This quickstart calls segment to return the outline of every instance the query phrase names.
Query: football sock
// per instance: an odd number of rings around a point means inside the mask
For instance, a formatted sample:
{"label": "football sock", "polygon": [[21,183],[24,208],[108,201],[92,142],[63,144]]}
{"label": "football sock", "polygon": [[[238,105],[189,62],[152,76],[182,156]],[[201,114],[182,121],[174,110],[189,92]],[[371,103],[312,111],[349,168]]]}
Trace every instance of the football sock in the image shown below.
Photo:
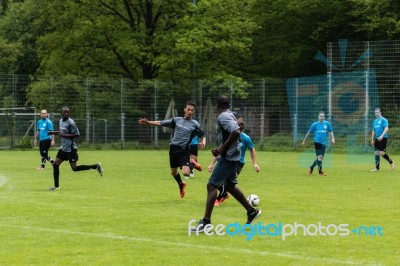
{"label": "football sock", "polygon": [[317,164],[317,160],[316,159],[310,167],[311,168],[313,169]]}
{"label": "football sock", "polygon": [[380,170],[379,169],[380,161],[380,155],[378,154],[379,155],[375,155],[375,161],[376,169]]}
{"label": "football sock", "polygon": [[317,163],[319,172],[322,172],[322,161],[317,160]]}
{"label": "football sock", "polygon": [[76,166],[73,170],[74,171],[80,171],[92,169],[96,169],[97,167],[97,165],[78,165],[80,166]]}
{"label": "football sock", "polygon": [[179,173],[175,176],[174,177],[174,178],[178,184],[179,186],[182,182],[182,180],[180,174]]}
{"label": "football sock", "polygon": [[55,187],[59,187],[59,165],[54,164],[53,167],[53,171],[54,185]]}
{"label": "football sock", "polygon": [[389,154],[384,154],[382,157],[386,159],[391,165],[393,162],[388,155]]}

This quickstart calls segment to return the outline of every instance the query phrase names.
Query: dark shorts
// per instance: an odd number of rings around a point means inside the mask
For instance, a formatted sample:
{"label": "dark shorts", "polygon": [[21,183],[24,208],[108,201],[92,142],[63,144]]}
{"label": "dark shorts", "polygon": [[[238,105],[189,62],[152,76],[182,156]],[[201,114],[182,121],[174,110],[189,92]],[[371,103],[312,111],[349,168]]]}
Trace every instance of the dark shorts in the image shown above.
{"label": "dark shorts", "polygon": [[321,155],[324,156],[326,148],[326,146],[320,143],[318,143],[314,142],[315,147],[315,151],[316,155],[317,156]]}
{"label": "dark shorts", "polygon": [[220,158],[216,164],[214,169],[209,179],[208,183],[214,185],[218,187],[223,184],[227,184],[229,183],[233,184],[237,184],[237,177],[240,170],[241,169],[239,161],[229,161],[224,158]]}
{"label": "dark shorts", "polygon": [[380,141],[379,142],[376,138],[374,144],[374,146],[375,150],[384,151],[386,151],[387,141],[389,140],[386,138],[384,138]]}
{"label": "dark shorts", "polygon": [[73,150],[70,152],[65,152],[61,150],[59,150],[56,157],[62,160],[63,161],[67,161],[67,160],[71,163],[77,162],[79,157],[77,151],[78,150]]}
{"label": "dark shorts", "polygon": [[190,148],[190,154],[196,156],[198,156],[198,144],[191,144],[189,148]]}
{"label": "dark shorts", "polygon": [[47,153],[51,145],[51,139],[44,139],[46,140],[41,140],[39,143],[39,150],[41,154],[42,152],[42,151]]}
{"label": "dark shorts", "polygon": [[184,149],[178,146],[174,145],[170,145],[169,158],[170,156],[170,167],[173,168],[178,168],[178,167],[182,168],[182,166],[189,166],[190,158],[190,154],[189,149]]}

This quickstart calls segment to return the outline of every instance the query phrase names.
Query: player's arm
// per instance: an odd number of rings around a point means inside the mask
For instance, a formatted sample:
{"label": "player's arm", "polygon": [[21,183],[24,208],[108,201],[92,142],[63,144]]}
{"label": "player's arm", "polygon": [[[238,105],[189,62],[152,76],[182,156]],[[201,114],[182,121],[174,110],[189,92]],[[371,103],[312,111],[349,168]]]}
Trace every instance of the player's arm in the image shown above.
{"label": "player's arm", "polygon": [[253,166],[256,172],[258,173],[260,170],[260,168],[257,163],[256,155],[256,151],[254,147],[251,150],[250,148],[250,153],[253,164]]}
{"label": "player's arm", "polygon": [[383,133],[382,132],[381,136],[378,137],[378,140],[381,141],[389,130],[389,128],[387,127],[385,127]]}
{"label": "player's arm", "polygon": [[240,130],[238,129],[233,131],[231,131],[229,136],[227,140],[219,147],[213,150],[212,149],[212,154],[215,156],[221,155],[240,135]]}
{"label": "player's arm", "polygon": [[308,137],[310,133],[311,132],[307,132],[307,133],[304,138],[302,142],[302,145],[304,145],[306,141],[306,140]]}
{"label": "player's arm", "polygon": [[146,118],[141,118],[138,120],[138,124],[142,125],[146,125],[159,126],[161,125],[160,121],[150,121]]}
{"label": "player's arm", "polygon": [[375,136],[375,130],[372,130],[371,137],[371,145],[374,146]]}
{"label": "player's arm", "polygon": [[39,133],[38,129],[35,133],[34,138],[34,145],[37,145],[37,140]]}
{"label": "player's arm", "polygon": [[199,140],[201,140],[198,145],[200,149],[204,149],[206,145],[206,138],[204,135],[204,137]]}
{"label": "player's arm", "polygon": [[217,160],[217,159],[218,158],[213,156],[211,161],[208,167],[208,171],[211,172],[212,172]]}
{"label": "player's arm", "polygon": [[330,131],[331,139],[331,140],[334,145],[335,142],[334,135],[333,131]]}

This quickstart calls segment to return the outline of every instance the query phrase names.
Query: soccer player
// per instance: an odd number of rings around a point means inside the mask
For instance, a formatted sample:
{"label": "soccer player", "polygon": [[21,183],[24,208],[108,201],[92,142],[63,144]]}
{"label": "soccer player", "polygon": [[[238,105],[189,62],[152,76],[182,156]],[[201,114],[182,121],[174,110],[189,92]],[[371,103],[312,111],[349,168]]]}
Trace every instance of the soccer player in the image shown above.
{"label": "soccer player", "polygon": [[156,121],[150,121],[145,118],[140,118],[137,122],[141,125],[161,126],[173,128],[174,132],[172,140],[170,144],[169,155],[170,166],[171,174],[179,186],[180,196],[182,199],[185,195],[186,182],[183,182],[181,176],[178,171],[178,167],[182,169],[182,174],[186,177],[190,177],[190,151],[189,146],[194,136],[196,136],[201,139],[199,146],[204,149],[206,142],[206,136],[203,130],[200,128],[200,124],[192,118],[195,111],[195,103],[188,101],[184,107],[184,117],[174,117],[168,120]]}
{"label": "soccer player", "polygon": [[190,173],[189,177],[194,177],[194,174],[193,169],[195,169],[199,171],[202,171],[202,167],[198,162],[198,149],[199,147],[198,138],[196,135],[192,140],[189,146],[190,152],[190,159],[191,157],[190,164]]}
{"label": "soccer player", "polygon": [[53,165],[53,169],[54,187],[49,188],[49,190],[60,190],[59,181],[59,174],[60,176],[59,167],[63,161],[68,160],[73,171],[81,171],[93,169],[97,170],[102,177],[103,175],[103,168],[99,162],[95,164],[91,165],[77,165],[78,158],[77,145],[74,140],[81,135],[78,128],[74,121],[70,116],[70,110],[68,106],[63,106],[61,112],[62,117],[59,122],[59,133],[57,134],[61,139],[61,146],[54,161]]}
{"label": "soccer player", "polygon": [[388,161],[392,171],[395,167],[394,163],[386,152],[386,148],[388,139],[388,135],[389,125],[388,120],[382,116],[380,108],[375,108],[375,114],[376,118],[373,122],[373,126],[371,140],[371,144],[375,150],[375,168],[370,171],[376,172],[380,170],[380,156],[381,156]]}
{"label": "soccer player", "polygon": [[335,142],[334,135],[332,125],[327,121],[325,121],[325,116],[324,112],[320,111],[318,117],[318,121],[314,122],[306,134],[302,143],[302,145],[305,145],[308,136],[313,133],[314,135],[314,145],[315,147],[316,159],[309,168],[309,174],[312,174],[315,166],[318,166],[319,174],[321,176],[326,176],[322,169],[322,163],[325,152],[326,146],[326,139],[330,133],[332,144],[336,143]]}
{"label": "soccer player", "polygon": [[[249,150],[253,164],[254,169],[257,173],[261,170],[257,162],[255,146],[250,136],[244,133],[245,126],[245,122],[242,118],[238,118],[237,122],[239,126],[240,133],[241,139],[241,151],[240,162],[238,172],[238,176],[245,164],[245,159],[246,151]],[[218,188],[219,193],[213,206],[218,206],[227,199],[229,198],[229,193],[225,189],[223,185]],[[213,157],[212,161],[209,166],[207,170],[211,173],[217,160],[217,157]]]}
{"label": "soccer player", "polygon": [[237,176],[240,165],[240,130],[235,117],[230,110],[229,98],[225,96],[220,96],[218,99],[217,106],[219,114],[217,121],[217,127],[216,138],[218,147],[211,151],[214,157],[220,156],[220,157],[208,181],[207,188],[207,196],[204,217],[191,230],[195,232],[204,232],[204,227],[211,223],[211,217],[214,205],[217,195],[217,188],[224,183],[226,190],[247,210],[247,220],[246,224],[251,224],[255,219],[261,215],[261,211],[252,207],[241,190],[237,185]]}
{"label": "soccer player", "polygon": [[41,165],[36,169],[39,170],[44,170],[46,161],[51,161],[51,159],[48,153],[50,147],[55,145],[54,136],[55,135],[50,135],[49,136],[48,131],[53,131],[54,129],[52,121],[48,119],[48,115],[47,110],[43,109],[42,111],[41,109],[41,118],[37,123],[37,127],[34,138],[34,144],[36,147],[38,136],[39,138],[39,150],[41,157]]}

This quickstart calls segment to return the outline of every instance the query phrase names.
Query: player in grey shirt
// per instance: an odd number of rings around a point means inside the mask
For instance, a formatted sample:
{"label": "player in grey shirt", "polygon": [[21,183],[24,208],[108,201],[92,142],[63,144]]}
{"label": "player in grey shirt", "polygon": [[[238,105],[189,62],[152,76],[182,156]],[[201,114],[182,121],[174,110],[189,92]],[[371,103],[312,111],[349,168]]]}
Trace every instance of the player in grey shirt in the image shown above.
{"label": "player in grey shirt", "polygon": [[91,165],[77,165],[78,158],[77,147],[76,143],[74,142],[75,138],[79,137],[80,133],[78,128],[73,119],[69,117],[70,113],[69,107],[63,106],[61,113],[62,117],[59,123],[59,131],[49,132],[50,133],[57,134],[61,139],[61,146],[53,163],[53,169],[54,187],[49,188],[49,190],[59,190],[59,166],[63,161],[68,160],[73,171],[80,171],[92,169],[96,169],[102,177],[103,173],[102,164],[98,163]]}
{"label": "player in grey shirt", "polygon": [[247,210],[247,220],[246,224],[251,224],[255,219],[261,215],[261,211],[252,207],[239,187],[237,187],[237,178],[240,167],[240,129],[236,119],[232,112],[230,110],[229,98],[225,96],[220,96],[218,99],[218,107],[219,115],[217,121],[217,148],[211,151],[214,157],[220,156],[220,157],[209,179],[207,186],[207,196],[205,212],[203,218],[190,230],[197,233],[203,232],[206,225],[211,224],[211,217],[214,205],[217,195],[217,188],[223,184],[228,192]]}
{"label": "player in grey shirt", "polygon": [[137,122],[141,125],[162,126],[172,128],[174,131],[173,137],[170,146],[169,154],[171,174],[178,184],[181,198],[185,197],[185,192],[186,182],[183,182],[178,171],[178,167],[182,169],[182,174],[186,177],[190,177],[190,151],[189,146],[195,135],[201,140],[199,143],[200,148],[204,149],[206,143],[206,139],[204,131],[200,127],[199,123],[192,118],[195,111],[195,104],[189,101],[185,104],[184,111],[184,117],[175,117],[167,120],[157,121],[150,121],[145,118],[140,118]]}

